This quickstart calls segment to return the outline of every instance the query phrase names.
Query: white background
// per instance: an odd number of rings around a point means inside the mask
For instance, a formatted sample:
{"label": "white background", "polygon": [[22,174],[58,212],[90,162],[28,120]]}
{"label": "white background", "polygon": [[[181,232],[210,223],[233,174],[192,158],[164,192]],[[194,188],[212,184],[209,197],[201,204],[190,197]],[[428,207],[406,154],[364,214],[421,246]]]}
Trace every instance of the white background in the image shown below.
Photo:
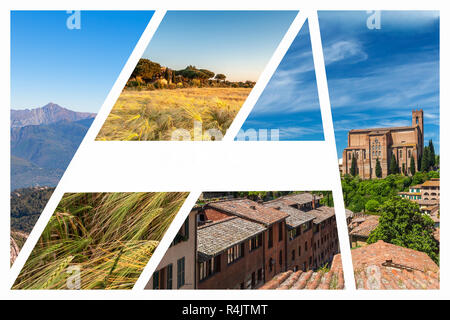
{"label": "white background", "polygon": [[[244,4],[240,1],[229,1],[215,5],[209,1],[173,1],[163,7],[147,1],[135,1],[119,5],[104,1],[67,1],[63,4],[57,1],[25,1],[9,5],[2,3],[1,19],[2,27],[2,74],[1,143],[2,156],[1,203],[3,213],[0,217],[2,230],[0,241],[1,273],[0,290],[2,298],[59,299],[113,298],[132,299],[337,299],[351,298],[355,299],[417,298],[424,299],[449,297],[448,277],[446,272],[441,272],[441,291],[418,291],[414,290],[390,291],[388,297],[384,291],[355,291],[337,162],[337,158],[320,37],[315,9],[348,9],[369,10],[388,9],[417,10],[441,10],[441,34],[448,34],[448,13],[441,1],[420,1],[396,2],[391,0],[362,5],[360,1],[322,1],[318,3],[291,1],[280,1],[269,3]],[[9,60],[10,11],[19,9],[70,9],[125,10],[138,9],[147,10],[158,9],[118,79],[43,213],[12,269],[9,268],[9,176],[10,172],[9,135]],[[280,44],[222,142],[93,142],[96,136],[136,63],[141,56],[164,14],[165,9],[237,10],[242,9],[293,9],[301,11]],[[269,190],[333,190],[346,284],[346,290],[336,291],[273,291],[269,290],[237,291],[197,290],[193,292],[179,290],[163,291],[141,291],[201,191],[222,191]],[[64,192],[93,192],[116,191],[191,191],[190,195],[133,290],[112,292],[88,291],[13,291],[9,290]],[[299,30],[308,15],[324,130],[325,142],[233,142],[232,138],[239,129]],[[445,135],[441,135],[441,162],[443,166],[441,184],[443,195],[441,202],[441,270],[448,270],[448,239],[446,235],[448,204],[446,197],[448,179],[446,172],[448,145]],[[441,36],[441,88],[448,88],[448,40]],[[441,105],[448,106],[448,90],[441,90]],[[448,117],[448,112],[444,107],[440,112],[443,124]]]}

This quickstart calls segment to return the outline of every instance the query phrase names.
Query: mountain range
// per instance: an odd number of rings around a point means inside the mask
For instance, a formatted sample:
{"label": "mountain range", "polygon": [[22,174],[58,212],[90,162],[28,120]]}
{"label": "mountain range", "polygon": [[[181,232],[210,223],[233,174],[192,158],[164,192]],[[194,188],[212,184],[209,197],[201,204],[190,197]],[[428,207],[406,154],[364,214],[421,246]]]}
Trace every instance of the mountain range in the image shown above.
{"label": "mountain range", "polygon": [[51,102],[46,105],[40,108],[20,110],[11,110],[11,128],[22,127],[31,125],[35,125],[48,124],[63,121],[71,122],[89,118],[95,117],[95,113],[76,112],[62,107]]}
{"label": "mountain range", "polygon": [[11,110],[11,190],[19,188],[39,186],[55,186],[58,182],[71,160],[95,117],[95,113],[76,112],[62,107],[56,104],[50,103],[40,108],[23,110]]}

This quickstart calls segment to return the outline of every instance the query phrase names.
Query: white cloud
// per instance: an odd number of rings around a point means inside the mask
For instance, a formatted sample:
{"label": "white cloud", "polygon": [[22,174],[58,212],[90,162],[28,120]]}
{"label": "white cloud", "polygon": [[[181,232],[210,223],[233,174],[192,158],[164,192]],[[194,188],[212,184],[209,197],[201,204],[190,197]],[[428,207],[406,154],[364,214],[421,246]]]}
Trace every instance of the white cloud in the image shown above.
{"label": "white cloud", "polygon": [[353,63],[355,63],[366,60],[368,57],[367,53],[364,51],[360,43],[354,40],[346,40],[344,41],[338,41],[323,49],[324,53],[325,61],[327,65],[340,61],[345,60],[349,60]]}

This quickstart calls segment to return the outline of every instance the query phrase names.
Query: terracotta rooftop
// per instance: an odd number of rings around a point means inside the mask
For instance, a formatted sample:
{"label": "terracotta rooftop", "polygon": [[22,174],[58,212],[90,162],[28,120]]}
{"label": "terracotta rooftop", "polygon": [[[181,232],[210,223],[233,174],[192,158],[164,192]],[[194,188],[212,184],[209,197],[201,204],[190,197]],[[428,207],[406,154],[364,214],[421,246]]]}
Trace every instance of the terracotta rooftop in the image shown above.
{"label": "terracotta rooftop", "polygon": [[315,209],[308,211],[308,214],[315,216],[315,218],[313,222],[317,224],[335,215],[335,213],[334,208],[325,206],[322,206]]}
{"label": "terracotta rooftop", "polygon": [[346,218],[354,217],[352,216],[354,216],[354,212],[350,211],[352,210],[346,209],[345,208]]}
{"label": "terracotta rooftop", "polygon": [[387,132],[393,130],[406,130],[416,128],[412,126],[401,126],[399,127],[392,127],[376,128],[358,129],[353,129],[349,131],[350,133],[369,132]]}
{"label": "terracotta rooftop", "polygon": [[433,235],[436,241],[440,242],[440,228],[436,228],[433,233]]}
{"label": "terracotta rooftop", "polygon": [[292,207],[279,202],[274,202],[270,203],[265,203],[264,205],[273,209],[281,211],[290,215],[286,219],[286,223],[289,227],[294,228],[295,228],[309,221],[315,220],[315,216],[309,214],[309,213],[296,209]]}
{"label": "terracotta rooftop", "polygon": [[326,272],[320,271],[321,270],[315,272],[311,270],[306,272],[300,271],[295,272],[291,270],[278,274],[274,278],[263,285],[260,289],[296,290],[305,289],[344,289],[344,280],[340,255],[335,255],[333,261],[330,271]]}
{"label": "terracotta rooftop", "polygon": [[379,216],[371,215],[368,216],[363,218],[364,217],[358,218],[361,220],[357,221],[362,223],[359,225],[351,230],[350,235],[353,235],[363,237],[368,237],[371,232],[378,226],[379,222]]}
{"label": "terracotta rooftop", "polygon": [[254,201],[247,199],[237,199],[235,200],[221,201],[208,203],[208,206],[227,212],[231,214],[263,224],[268,225],[281,221],[289,216],[288,214],[275,209],[264,206]]}
{"label": "terracotta rooftop", "polygon": [[381,240],[373,244],[352,250],[352,256],[356,285],[357,289],[439,289],[439,268],[426,253],[386,243]]}
{"label": "terracotta rooftop", "polygon": [[390,147],[392,148],[405,147],[414,147],[418,145],[415,143],[401,143],[399,144],[394,144]]}
{"label": "terracotta rooftop", "polygon": [[440,185],[440,180],[438,179],[431,179],[426,181],[422,184],[422,188],[425,187],[439,187]]}
{"label": "terracotta rooftop", "polygon": [[262,232],[266,229],[263,225],[237,217],[232,217],[213,223],[204,225],[198,228],[197,235],[198,248],[197,249],[199,261],[203,261],[208,260],[219,253],[256,235]]}
{"label": "terracotta rooftop", "polygon": [[311,202],[315,199],[315,200],[319,200],[323,197],[319,195],[314,195],[310,193],[304,192],[306,193],[294,194],[286,195],[270,201],[267,201],[266,204],[278,203],[282,203],[289,206],[297,204],[302,205]]}

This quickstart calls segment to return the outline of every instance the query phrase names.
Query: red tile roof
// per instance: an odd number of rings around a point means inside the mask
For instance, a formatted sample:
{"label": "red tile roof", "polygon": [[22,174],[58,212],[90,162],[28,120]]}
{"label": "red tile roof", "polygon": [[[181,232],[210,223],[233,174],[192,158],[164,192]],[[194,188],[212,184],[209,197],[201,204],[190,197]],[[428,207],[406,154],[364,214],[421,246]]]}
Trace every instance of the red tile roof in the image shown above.
{"label": "red tile roof", "polygon": [[373,230],[378,226],[379,222],[379,216],[371,215],[368,216],[364,218],[359,218],[364,220],[357,226],[350,231],[350,235],[353,235],[363,237],[368,237]]}
{"label": "red tile roof", "polygon": [[435,229],[433,233],[433,235],[436,240],[436,241],[440,242],[440,229],[439,227]]}
{"label": "red tile roof", "polygon": [[[402,247],[386,243],[380,240],[376,243],[367,246],[352,250],[352,256],[355,279],[357,289],[439,289],[439,267],[425,253]],[[294,272],[291,270],[278,274],[259,289],[344,289],[344,281],[342,269],[341,255],[337,253],[334,257],[332,265],[329,272],[312,271],[304,272],[300,271]]]}
{"label": "red tile roof", "polygon": [[373,244],[352,250],[352,256],[356,285],[357,289],[439,289],[439,268],[426,253],[390,244],[380,240]]}
{"label": "red tile roof", "polygon": [[392,127],[376,128],[358,129],[353,129],[348,132],[354,133],[367,132],[385,132],[393,130],[408,130],[413,129],[416,127],[414,126],[400,126],[398,127]]}
{"label": "red tile roof", "polygon": [[288,214],[283,212],[272,208],[266,207],[254,201],[247,199],[237,199],[235,200],[231,200],[214,202],[208,203],[208,206],[221,210],[240,217],[244,218],[267,225],[271,225],[272,224],[283,220],[290,216]]}
{"label": "red tile roof", "polygon": [[439,187],[440,185],[440,180],[438,179],[431,179],[426,181],[422,184],[422,188],[425,187]]}
{"label": "red tile roof", "polygon": [[308,289],[344,289],[344,280],[340,255],[336,255],[333,260],[332,266],[328,272],[318,271],[295,271],[289,270],[279,274],[262,286],[260,289],[272,289],[285,290],[289,289],[293,290]]}
{"label": "red tile roof", "polygon": [[320,195],[314,195],[310,193],[306,192],[303,193],[286,195],[270,201],[264,202],[267,204],[272,204],[279,203],[290,206],[293,205],[298,204],[300,205],[305,204],[311,202],[311,204],[313,200],[319,200],[323,197]]}
{"label": "red tile roof", "polygon": [[316,217],[313,222],[317,224],[335,215],[335,212],[333,207],[321,206],[317,208],[312,210],[307,211],[307,213]]}

